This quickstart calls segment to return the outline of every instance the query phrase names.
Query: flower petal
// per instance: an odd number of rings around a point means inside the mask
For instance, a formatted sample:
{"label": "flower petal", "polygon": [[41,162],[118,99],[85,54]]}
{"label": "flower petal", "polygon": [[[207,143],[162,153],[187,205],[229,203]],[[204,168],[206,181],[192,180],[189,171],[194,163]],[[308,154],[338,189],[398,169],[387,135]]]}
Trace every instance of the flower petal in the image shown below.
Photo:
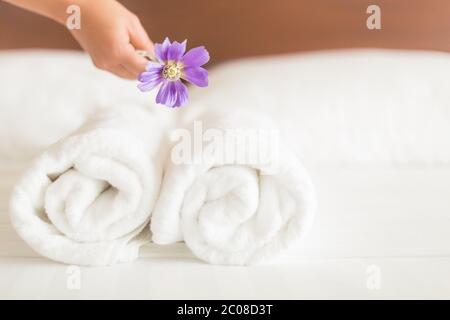
{"label": "flower petal", "polygon": [[185,67],[183,70],[183,74],[182,78],[186,80],[191,83],[200,87],[207,87],[208,85],[208,71],[205,69],[201,67]]}
{"label": "flower petal", "polygon": [[188,93],[187,88],[182,82],[178,80],[179,81],[164,81],[156,97],[156,103],[163,104],[169,107],[177,107],[182,106],[186,104],[188,100]]}
{"label": "flower petal", "polygon": [[177,93],[177,100],[175,106],[176,107],[180,107],[185,105],[188,101],[188,90],[186,86],[180,81],[174,81]]}
{"label": "flower petal", "polygon": [[162,44],[156,43],[155,46],[155,55],[157,59],[161,62],[163,62],[167,61],[167,52],[169,48],[171,45],[171,43],[168,37],[167,36]]}
{"label": "flower petal", "polygon": [[201,66],[208,62],[210,58],[208,51],[206,50],[204,46],[200,46],[189,50],[184,56],[182,59],[183,64],[187,67],[196,67]]}
{"label": "flower petal", "polygon": [[176,61],[180,61],[183,56],[184,52],[185,54],[187,40],[186,40],[181,43],[179,43],[176,41],[173,42],[169,47],[167,53],[167,60]]}
{"label": "flower petal", "polygon": [[138,80],[142,82],[146,82],[147,80],[156,76],[161,76],[162,74],[163,67],[164,66],[160,65],[156,67],[151,67],[147,66],[147,71],[145,71],[139,74]]}
{"label": "flower petal", "polygon": [[146,71],[150,71],[154,69],[160,69],[164,66],[159,62],[151,61],[148,61],[146,65]]}
{"label": "flower petal", "polygon": [[170,107],[174,107],[176,103],[176,99],[177,99],[175,86],[174,82],[170,81],[164,81],[156,97],[156,102],[160,104],[163,104]]}
{"label": "flower petal", "polygon": [[162,77],[159,74],[155,73],[148,72],[144,72],[140,74],[138,78],[139,81],[144,83],[147,82],[155,80]]}
{"label": "flower petal", "polygon": [[160,74],[149,74],[145,72],[139,76],[139,81],[141,81],[141,82],[137,87],[143,92],[149,91],[156,87],[158,85],[163,81],[163,79]]}

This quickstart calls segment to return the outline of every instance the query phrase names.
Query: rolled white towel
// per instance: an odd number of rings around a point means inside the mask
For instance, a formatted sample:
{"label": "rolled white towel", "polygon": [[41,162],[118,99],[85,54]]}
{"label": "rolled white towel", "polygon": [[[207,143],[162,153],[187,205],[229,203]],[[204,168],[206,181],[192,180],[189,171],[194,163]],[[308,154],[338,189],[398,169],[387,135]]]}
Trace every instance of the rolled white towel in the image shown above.
{"label": "rolled white towel", "polygon": [[183,240],[196,256],[210,263],[240,265],[253,264],[275,256],[299,237],[312,221],[315,205],[315,196],[312,184],[306,171],[298,160],[283,144],[276,127],[269,119],[260,114],[240,111],[229,113],[216,110],[208,116],[194,123],[189,131],[175,132],[178,137],[182,137],[172,149],[171,157],[164,178],[163,185],[152,216],[151,227],[153,241],[160,244],[167,244]]}
{"label": "rolled white towel", "polygon": [[146,227],[159,190],[161,180],[163,153],[160,147],[167,122],[163,121],[164,117],[156,117],[149,111],[139,107],[127,107],[103,111],[74,134],[61,140],[39,156],[17,184],[12,194],[10,205],[11,220],[19,235],[38,253],[53,260],[71,264],[88,265],[106,265],[133,260],[138,256],[139,247],[150,240]]}

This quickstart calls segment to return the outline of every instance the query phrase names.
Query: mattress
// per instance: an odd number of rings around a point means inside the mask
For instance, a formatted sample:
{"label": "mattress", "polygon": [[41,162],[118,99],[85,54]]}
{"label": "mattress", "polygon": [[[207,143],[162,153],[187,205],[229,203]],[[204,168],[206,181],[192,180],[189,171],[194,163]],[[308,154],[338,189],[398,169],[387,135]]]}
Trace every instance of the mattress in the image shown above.
{"label": "mattress", "polygon": [[[31,97],[24,95],[18,85],[0,93],[0,110],[2,118],[0,155],[0,298],[76,298],[207,299],[245,299],[355,298],[359,299],[424,298],[450,298],[450,166],[439,164],[413,165],[348,165],[341,163],[334,165],[309,163],[308,168],[317,189],[319,205],[316,221],[308,234],[281,259],[270,264],[250,267],[228,267],[208,265],[196,259],[182,243],[162,247],[154,244],[145,245],[138,261],[109,268],[84,268],[78,269],[47,260],[36,255],[16,234],[9,223],[8,212],[8,199],[12,186],[33,155],[59,137],[73,130],[99,105],[143,98],[136,95],[134,84],[114,80],[93,70],[79,54],[55,52],[11,52],[0,57],[0,85],[7,85],[21,69],[43,59],[48,62],[37,65],[35,72],[42,72],[43,82],[52,82],[62,73],[75,68],[82,74],[88,74],[94,78],[92,83],[75,88],[72,97],[83,97],[80,102],[69,99],[70,105],[62,109],[56,107],[70,95],[70,86],[79,83],[80,74],[68,79],[68,83],[55,93],[42,92]],[[67,284],[74,270],[78,270],[81,278],[80,287],[72,288]],[[33,110],[31,102],[48,101],[51,94],[53,106],[40,102],[41,110]],[[53,117],[37,118],[38,113],[47,112],[50,107]],[[27,130],[12,125],[19,117]],[[110,92],[113,86],[120,86],[120,91]],[[49,61],[54,65],[50,70],[45,71]]]}

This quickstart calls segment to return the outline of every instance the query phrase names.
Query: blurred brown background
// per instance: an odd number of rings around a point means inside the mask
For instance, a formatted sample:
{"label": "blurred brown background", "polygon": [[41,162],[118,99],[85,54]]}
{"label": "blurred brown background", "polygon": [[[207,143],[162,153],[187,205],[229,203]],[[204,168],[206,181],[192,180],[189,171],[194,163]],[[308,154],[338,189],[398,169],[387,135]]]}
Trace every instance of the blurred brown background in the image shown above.
{"label": "blurred brown background", "polygon": [[[216,62],[236,57],[300,51],[355,47],[373,47],[438,50],[450,52],[450,0],[251,0],[123,0],[121,2],[140,17],[150,36],[154,41],[159,42],[166,36],[178,40],[189,39],[190,46],[202,44],[207,46]],[[64,27],[46,19],[13,7],[0,1],[0,49],[23,48],[79,48]],[[382,30],[368,30],[366,26],[367,8],[371,3],[381,6]]]}

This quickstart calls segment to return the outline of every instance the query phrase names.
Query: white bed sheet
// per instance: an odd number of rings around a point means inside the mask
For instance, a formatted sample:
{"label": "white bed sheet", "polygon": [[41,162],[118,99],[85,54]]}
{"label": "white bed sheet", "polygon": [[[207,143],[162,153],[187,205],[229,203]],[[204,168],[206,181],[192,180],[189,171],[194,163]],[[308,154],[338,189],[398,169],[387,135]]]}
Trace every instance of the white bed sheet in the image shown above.
{"label": "white bed sheet", "polygon": [[[82,286],[80,290],[69,290],[66,284],[69,276],[67,266],[38,257],[14,232],[8,223],[3,200],[7,198],[6,193],[14,179],[12,171],[2,172],[3,179],[1,185],[2,210],[0,230],[0,298],[229,298],[273,299],[283,298],[450,298],[450,200],[450,168],[405,168],[401,169],[383,168],[314,168],[311,172],[316,183],[321,203],[316,222],[308,235],[283,258],[269,265],[250,267],[232,267],[212,266],[196,260],[183,243],[165,247],[151,244],[143,248],[140,259],[134,263],[108,268],[81,268]],[[380,274],[381,284],[377,290],[367,285],[373,269]]]}
{"label": "white bed sheet", "polygon": [[[247,299],[390,299],[398,298],[422,299],[441,299],[450,297],[448,271],[450,267],[450,258],[395,258],[321,259],[300,260],[294,263],[261,266],[253,268],[212,266],[188,259],[166,259],[138,260],[135,264],[120,265],[114,268],[93,268],[81,269],[81,289],[68,289],[67,284],[69,275],[66,267],[42,259],[0,258],[0,297],[14,299],[20,298],[39,299],[53,298],[58,299]],[[378,266],[381,277],[380,287],[368,286],[370,266]]]}

